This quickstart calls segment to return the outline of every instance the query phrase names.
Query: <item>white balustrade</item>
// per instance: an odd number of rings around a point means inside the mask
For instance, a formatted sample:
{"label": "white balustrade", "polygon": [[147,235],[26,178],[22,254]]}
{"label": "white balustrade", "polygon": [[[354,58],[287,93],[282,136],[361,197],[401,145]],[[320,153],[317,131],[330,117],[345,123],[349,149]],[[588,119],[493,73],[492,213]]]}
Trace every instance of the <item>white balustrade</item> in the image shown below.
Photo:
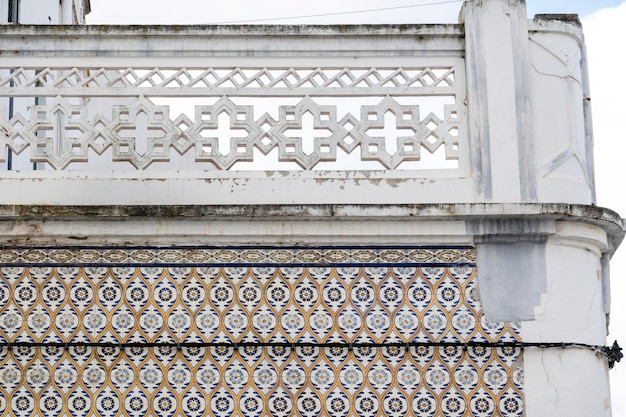
{"label": "white balustrade", "polygon": [[[447,43],[444,37],[454,37],[462,45],[456,25],[434,35],[417,26],[397,34],[398,28],[373,30],[357,26],[348,30],[313,28],[304,37],[304,53],[292,36],[276,34],[277,29],[266,29],[268,51],[251,50],[248,44],[258,39],[258,34],[245,35],[245,29],[233,32],[212,27],[189,30],[189,37],[205,35],[204,50],[180,54],[187,44],[184,34],[170,34],[171,28],[157,28],[150,32],[150,48],[144,48],[144,31],[128,28],[47,29],[31,27],[3,29],[9,42],[2,47],[12,56],[0,66],[0,94],[4,99],[6,117],[0,121],[1,143],[14,157],[36,164],[36,169],[71,170],[253,170],[257,169],[296,170],[432,170],[426,176],[437,176],[436,171],[442,169],[445,175],[466,176],[468,172],[468,150],[465,102],[464,62],[461,51],[431,54]],[[340,49],[325,53],[329,34]],[[78,36],[84,49],[70,50]],[[7,153],[2,151],[0,157],[5,163]]]}

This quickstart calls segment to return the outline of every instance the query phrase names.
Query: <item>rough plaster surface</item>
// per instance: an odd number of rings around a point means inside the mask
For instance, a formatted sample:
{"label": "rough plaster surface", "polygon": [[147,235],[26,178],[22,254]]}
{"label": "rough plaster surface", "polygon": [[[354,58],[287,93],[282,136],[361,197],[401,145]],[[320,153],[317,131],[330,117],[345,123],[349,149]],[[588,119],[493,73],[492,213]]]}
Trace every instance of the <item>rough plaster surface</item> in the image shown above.
{"label": "rough plaster surface", "polygon": [[525,388],[524,386],[526,416],[549,417],[611,417],[610,405],[608,371],[605,359],[590,351],[573,349],[566,351],[561,349],[545,350],[526,350],[524,354]]}
{"label": "rough plaster surface", "polygon": [[540,304],[541,295],[547,291],[546,262],[545,248],[547,236],[556,233],[556,222],[547,219],[535,218],[487,218],[468,222],[468,231],[474,235],[476,243],[480,296],[486,317],[492,321],[517,321],[534,319],[534,308]]}
{"label": "rough plaster surface", "polygon": [[513,242],[481,243],[477,244],[478,277],[480,298],[486,317],[491,321],[518,321],[534,319],[534,308],[540,304],[542,294],[547,292],[545,242],[537,241],[535,242]]}

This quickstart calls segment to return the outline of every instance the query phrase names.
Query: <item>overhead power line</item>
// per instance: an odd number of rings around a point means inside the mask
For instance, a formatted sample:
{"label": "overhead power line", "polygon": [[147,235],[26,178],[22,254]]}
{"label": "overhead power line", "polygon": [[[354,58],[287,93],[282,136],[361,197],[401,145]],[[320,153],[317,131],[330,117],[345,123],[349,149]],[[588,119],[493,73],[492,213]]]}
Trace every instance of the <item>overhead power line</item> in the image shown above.
{"label": "overhead power line", "polygon": [[318,14],[302,15],[281,17],[257,19],[244,20],[228,21],[214,22],[210,24],[233,24],[248,23],[283,20],[308,18],[332,16],[354,14],[375,12],[402,9],[422,7],[439,5],[453,3],[459,3],[465,0],[445,0],[443,1],[438,1],[434,2],[410,5],[370,9],[351,11],[327,13]]}

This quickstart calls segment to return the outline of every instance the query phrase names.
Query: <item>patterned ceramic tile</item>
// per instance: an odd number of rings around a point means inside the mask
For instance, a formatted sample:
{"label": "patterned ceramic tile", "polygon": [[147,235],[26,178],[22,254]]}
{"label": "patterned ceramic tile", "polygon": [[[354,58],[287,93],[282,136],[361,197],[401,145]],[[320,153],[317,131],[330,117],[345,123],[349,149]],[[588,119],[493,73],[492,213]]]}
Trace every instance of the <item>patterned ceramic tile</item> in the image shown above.
{"label": "patterned ceramic tile", "polygon": [[[15,258],[0,269],[0,336],[4,342],[59,343],[55,346],[6,346],[0,350],[0,415],[188,416],[192,415],[243,416],[405,416],[409,415],[430,416],[516,416],[523,415],[521,351],[515,348],[462,346],[472,342],[519,341],[515,324],[486,322],[476,298],[476,273],[472,248],[198,249],[70,249],[25,248],[2,251],[1,259]],[[78,342],[91,343],[138,344],[134,347],[62,346]],[[456,346],[409,346],[408,342],[449,342]],[[190,346],[185,343],[214,343],[220,346]],[[212,263],[226,252],[231,260]],[[280,346],[259,346],[255,343],[285,343]],[[84,262],[86,252],[97,262]],[[164,259],[174,259],[174,252],[180,257],[170,265]],[[145,343],[170,344],[150,347]],[[204,262],[190,262],[195,257]]]}
{"label": "patterned ceramic tile", "polygon": [[331,264],[398,263],[414,263],[459,264],[476,263],[475,249],[468,247],[420,247],[406,248],[374,247],[290,248],[266,247],[244,248],[223,247],[189,248],[87,248],[83,247],[51,248],[15,247],[17,248],[0,248],[0,264],[78,264],[121,264],[126,265],[133,264],[142,265],[151,264],[209,264],[236,263],[256,265],[265,264],[304,264],[327,263]]}

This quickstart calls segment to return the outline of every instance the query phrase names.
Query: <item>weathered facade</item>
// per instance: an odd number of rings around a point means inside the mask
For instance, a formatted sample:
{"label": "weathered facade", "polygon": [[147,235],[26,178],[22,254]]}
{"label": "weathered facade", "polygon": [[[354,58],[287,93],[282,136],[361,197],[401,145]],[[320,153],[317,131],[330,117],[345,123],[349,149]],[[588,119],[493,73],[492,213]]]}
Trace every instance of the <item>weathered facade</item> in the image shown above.
{"label": "weathered facade", "polygon": [[0,415],[116,415],[491,416],[610,416],[608,368],[617,357],[605,344],[609,297],[609,259],[625,234],[618,214],[595,206],[591,126],[584,44],[580,24],[570,16],[540,16],[528,21],[523,1],[472,0],[464,2],[459,25],[162,27],[2,26],[0,59],[1,139],[3,148],[0,269]]}

